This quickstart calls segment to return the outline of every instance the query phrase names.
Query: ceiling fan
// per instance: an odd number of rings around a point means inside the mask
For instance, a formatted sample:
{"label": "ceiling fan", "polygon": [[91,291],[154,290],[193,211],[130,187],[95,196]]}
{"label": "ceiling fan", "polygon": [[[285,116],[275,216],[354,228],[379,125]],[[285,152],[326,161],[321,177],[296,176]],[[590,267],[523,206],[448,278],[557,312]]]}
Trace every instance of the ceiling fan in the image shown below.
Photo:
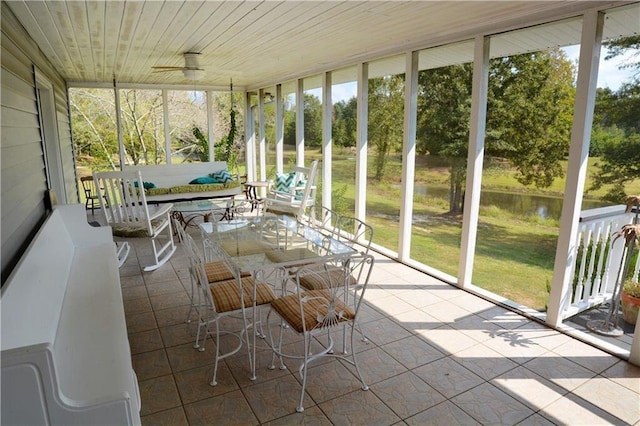
{"label": "ceiling fan", "polygon": [[183,53],[185,65],[181,67],[175,66],[153,66],[154,72],[161,72],[182,71],[185,77],[191,80],[198,80],[205,76],[205,71],[202,67],[201,69],[199,63],[199,58],[202,53],[194,52],[185,52]]}

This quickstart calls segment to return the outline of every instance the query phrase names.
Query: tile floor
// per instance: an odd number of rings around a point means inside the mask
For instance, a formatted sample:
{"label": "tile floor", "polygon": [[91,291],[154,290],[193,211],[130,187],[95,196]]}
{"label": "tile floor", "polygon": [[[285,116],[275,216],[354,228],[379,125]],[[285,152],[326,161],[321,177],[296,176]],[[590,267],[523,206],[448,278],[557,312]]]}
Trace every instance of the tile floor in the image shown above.
{"label": "tile floor", "polygon": [[310,369],[304,413],[295,413],[301,385],[295,368],[269,370],[270,350],[260,349],[257,361],[257,380],[249,381],[246,354],[241,352],[223,361],[220,366],[217,387],[210,387],[213,361],[212,341],[204,353],[194,349],[195,324],[184,323],[189,304],[187,263],[180,246],[170,263],[153,272],[141,272],[140,264],[145,264],[151,254],[148,240],[133,240],[131,256],[121,269],[121,284],[134,368],[138,377],[142,400],[142,421],[144,425],[251,424],[287,425],[292,424],[380,425],[471,424],[640,424],[640,369],[608,354],[382,256],[377,257],[361,320],[368,343],[359,342],[356,348],[370,391],[362,391],[352,370],[339,360],[322,360]]}

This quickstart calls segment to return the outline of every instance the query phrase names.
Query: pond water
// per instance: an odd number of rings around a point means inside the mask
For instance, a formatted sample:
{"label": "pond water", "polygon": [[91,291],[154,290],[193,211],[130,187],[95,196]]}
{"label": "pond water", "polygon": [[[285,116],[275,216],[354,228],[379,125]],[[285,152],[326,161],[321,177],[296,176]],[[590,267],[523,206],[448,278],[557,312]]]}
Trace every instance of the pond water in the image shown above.
{"label": "pond water", "polygon": [[[519,193],[508,193],[495,191],[483,190],[481,194],[480,204],[483,206],[495,206],[517,215],[524,216],[536,215],[543,219],[554,219],[559,220],[561,215],[563,199],[559,197],[547,196],[535,194]],[[414,193],[420,195],[448,199],[449,195],[449,188],[445,186],[431,185],[415,185]],[[582,207],[583,210],[591,209],[604,206],[604,203],[598,200],[583,200]]]}

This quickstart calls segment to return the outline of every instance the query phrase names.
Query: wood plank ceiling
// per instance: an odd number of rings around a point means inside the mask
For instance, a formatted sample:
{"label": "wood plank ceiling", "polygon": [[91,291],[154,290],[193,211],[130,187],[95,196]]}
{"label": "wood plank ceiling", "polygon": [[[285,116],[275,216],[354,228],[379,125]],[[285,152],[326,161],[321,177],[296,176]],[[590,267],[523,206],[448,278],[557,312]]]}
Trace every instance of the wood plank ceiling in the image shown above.
{"label": "wood plank ceiling", "polygon": [[576,15],[582,11],[615,2],[533,1],[451,1],[164,1],[6,1],[27,31],[66,80],[73,83],[129,83],[175,85],[192,84],[180,71],[156,73],[151,67],[157,65],[183,67],[183,51],[200,52],[200,66],[206,74],[197,84],[201,87],[228,87],[230,77],[238,88],[253,89],[294,78],[307,76],[384,56],[471,37],[477,34],[488,34]]}

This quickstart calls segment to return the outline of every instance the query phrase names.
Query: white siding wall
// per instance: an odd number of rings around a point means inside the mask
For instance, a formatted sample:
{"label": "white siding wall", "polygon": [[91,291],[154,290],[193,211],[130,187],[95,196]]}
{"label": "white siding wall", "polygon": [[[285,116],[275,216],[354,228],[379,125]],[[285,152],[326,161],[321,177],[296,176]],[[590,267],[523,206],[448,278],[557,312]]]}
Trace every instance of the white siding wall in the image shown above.
{"label": "white siding wall", "polygon": [[44,76],[53,83],[56,109],[58,138],[60,146],[66,193],[60,198],[70,203],[78,201],[65,83],[41,54],[34,42],[29,38],[6,5],[2,2],[1,19],[2,40],[1,45],[1,119],[0,124],[1,192],[1,258],[3,283],[24,250],[46,216],[44,200],[47,184],[34,82],[33,65],[37,67]]}

